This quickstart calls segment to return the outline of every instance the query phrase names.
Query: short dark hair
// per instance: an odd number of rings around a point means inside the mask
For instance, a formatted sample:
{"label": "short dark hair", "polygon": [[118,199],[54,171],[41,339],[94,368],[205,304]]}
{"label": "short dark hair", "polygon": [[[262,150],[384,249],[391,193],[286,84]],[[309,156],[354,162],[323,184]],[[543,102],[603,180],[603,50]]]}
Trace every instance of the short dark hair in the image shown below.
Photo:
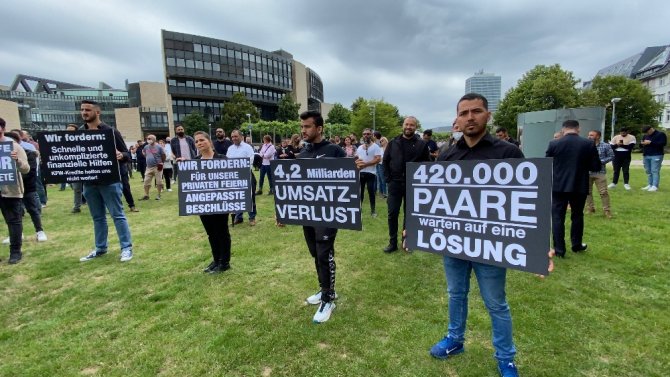
{"label": "short dark hair", "polygon": [[460,98],[457,104],[457,108],[458,108],[458,104],[463,101],[477,100],[478,99],[482,101],[485,109],[488,110],[488,100],[483,95],[476,93],[467,93]]}
{"label": "short dark hair", "polygon": [[595,132],[598,136],[599,138],[602,137],[602,134],[600,130],[594,129],[589,132]]}
{"label": "short dark hair", "polygon": [[314,118],[314,122],[317,127],[323,127],[324,123],[323,117],[322,116],[320,112],[316,111],[306,111],[300,114],[300,119],[302,120],[306,120],[310,118]]}
{"label": "short dark hair", "polygon": [[649,125],[643,125],[641,128],[642,133],[647,133],[652,127]]}
{"label": "short dark hair", "polygon": [[624,126],[620,128],[620,132],[628,132],[630,131],[628,127]]}
{"label": "short dark hair", "polygon": [[380,131],[374,131],[373,134],[376,139],[381,139],[382,135]]}
{"label": "short dark hair", "polygon": [[180,123],[176,123],[174,127],[175,127],[175,131],[177,127],[182,127],[184,126]]}
{"label": "short dark hair", "polygon": [[98,102],[93,100],[85,99],[86,100],[82,100],[80,104],[89,104],[99,108],[100,106]]}
{"label": "short dark hair", "polygon": [[506,128],[504,127],[498,127],[495,132],[496,134],[499,133],[506,133],[508,132]]}
{"label": "short dark hair", "polygon": [[0,128],[4,128],[3,129],[6,127],[6,123],[4,119],[2,118],[0,118]]}
{"label": "short dark hair", "polygon": [[13,139],[15,142],[20,143],[21,140],[19,135],[15,132],[13,131],[9,131],[11,132],[6,132],[4,135],[9,137]]}
{"label": "short dark hair", "polygon": [[433,132],[432,133],[432,129],[425,129],[427,130],[423,131],[423,135],[432,136]]}
{"label": "short dark hair", "polygon": [[575,120],[567,120],[563,122],[562,127],[565,128],[571,129],[575,129],[579,128],[579,122]]}

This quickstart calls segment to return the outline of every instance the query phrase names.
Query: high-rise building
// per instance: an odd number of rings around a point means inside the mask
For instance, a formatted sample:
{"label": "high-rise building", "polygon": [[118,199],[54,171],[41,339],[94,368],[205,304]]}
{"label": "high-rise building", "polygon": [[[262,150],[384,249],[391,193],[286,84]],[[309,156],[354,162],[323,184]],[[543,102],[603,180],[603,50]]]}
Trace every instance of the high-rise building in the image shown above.
{"label": "high-rise building", "polygon": [[162,30],[162,42],[165,74],[168,94],[170,99],[174,122],[180,122],[193,111],[198,111],[212,122],[219,120],[225,101],[232,97],[233,93],[242,92],[258,109],[262,120],[275,120],[279,101],[286,95],[291,94],[296,102],[301,104],[300,111],[311,110],[322,111],[323,87],[320,77],[312,70],[294,59],[291,54],[283,50],[269,51],[228,41],[206,37]]}
{"label": "high-rise building", "polygon": [[465,93],[477,93],[482,95],[487,98],[489,106],[489,111],[494,112],[497,110],[501,97],[501,76],[497,76],[492,73],[485,73],[481,70],[466,80],[465,87]]}

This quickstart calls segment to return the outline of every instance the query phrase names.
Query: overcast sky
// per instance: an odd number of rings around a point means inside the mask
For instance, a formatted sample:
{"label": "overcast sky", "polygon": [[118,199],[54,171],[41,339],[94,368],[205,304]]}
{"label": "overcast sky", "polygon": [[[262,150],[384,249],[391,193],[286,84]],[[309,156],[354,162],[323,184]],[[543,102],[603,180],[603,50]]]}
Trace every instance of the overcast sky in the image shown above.
{"label": "overcast sky", "polygon": [[481,69],[502,76],[503,94],[517,82],[524,73],[538,64],[559,64],[583,81],[590,80],[599,69],[638,53],[645,47],[670,44],[670,7],[666,0],[631,1],[571,0],[556,1],[520,0],[497,1],[407,0],[343,0],[335,1],[303,0],[248,0],[172,1],[116,0],[107,2],[71,0],[63,1],[3,0],[0,27],[0,85],[9,85],[19,73],[95,87],[100,80],[120,89],[125,81],[165,81],[161,60],[160,29],[218,38],[271,51],[282,48],[318,73],[323,81],[325,102],[349,105],[358,97],[382,99],[397,106],[401,114],[417,116],[425,127],[449,126],[455,115],[456,100],[464,93],[465,80]]}

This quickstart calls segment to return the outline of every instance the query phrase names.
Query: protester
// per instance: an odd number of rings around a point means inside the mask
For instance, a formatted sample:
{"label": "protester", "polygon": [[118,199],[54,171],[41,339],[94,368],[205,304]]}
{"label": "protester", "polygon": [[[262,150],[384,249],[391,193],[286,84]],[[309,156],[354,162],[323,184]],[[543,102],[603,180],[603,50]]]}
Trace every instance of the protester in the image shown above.
{"label": "protester", "polygon": [[344,139],[344,144],[343,148],[345,152],[346,157],[354,157],[356,152],[356,146],[354,146],[353,141],[350,136],[346,136]]}
{"label": "protester", "polygon": [[508,135],[508,130],[504,127],[498,127],[496,130],[496,137],[500,140],[502,140],[512,144],[518,147],[520,146],[520,143]]}
{"label": "protester", "polygon": [[383,155],[383,161],[384,173],[388,187],[388,222],[389,244],[382,250],[387,253],[391,253],[398,250],[397,238],[398,236],[398,221],[401,205],[403,205],[403,231],[405,228],[404,203],[405,201],[406,183],[405,171],[407,162],[420,162],[429,161],[430,156],[427,144],[415,133],[418,126],[418,121],[415,117],[411,116],[404,119],[402,127],[402,133],[390,141]]}
{"label": "protester", "polygon": [[[121,262],[130,261],[133,257],[133,247],[131,234],[121,200],[123,186],[121,182],[106,184],[88,182],[83,184],[83,194],[87,201],[94,225],[95,249],[79,260],[83,262],[105,255],[108,251],[108,228],[106,215],[107,209],[113,220],[119,240],[121,249]],[[100,107],[97,102],[90,100],[81,101],[80,113],[85,123],[83,127],[86,130],[112,130],[114,136],[116,147],[115,157],[118,161],[121,175],[127,174],[125,162],[130,159],[130,155],[119,131],[102,122],[100,118]]]}
{"label": "protester", "polygon": [[[241,140],[244,138],[239,130],[233,130],[231,133],[232,145],[227,149],[227,158],[249,158],[252,164],[255,156],[255,154],[252,147],[248,144]],[[251,191],[252,197],[252,207],[248,214],[250,227],[256,225],[256,198],[255,194],[256,188],[256,181],[255,174],[251,173],[252,183],[252,187]],[[243,222],[243,212],[239,212],[235,214],[233,221],[233,226],[234,226]]]}
{"label": "protester", "polygon": [[641,189],[650,192],[658,191],[660,180],[660,176],[661,168],[664,156],[664,149],[667,143],[667,137],[665,133],[656,130],[652,127],[648,125],[644,125],[641,129],[643,136],[641,143],[643,151],[643,163],[648,179],[648,184]]}
{"label": "protester", "polygon": [[595,213],[595,209],[593,197],[593,184],[595,183],[601,198],[603,210],[605,217],[609,219],[612,217],[610,207],[610,200],[607,185],[606,168],[606,164],[613,160],[615,154],[609,144],[601,141],[601,132],[598,130],[593,130],[588,132],[588,139],[592,140],[598,151],[599,158],[601,163],[601,169],[597,171],[591,171],[589,174],[589,188],[586,200],[586,209],[587,213]]}
{"label": "protester", "polygon": [[262,195],[262,191],[264,183],[265,176],[269,177],[268,178],[269,184],[269,190],[268,194],[273,196],[274,190],[273,179],[270,166],[270,161],[274,159],[276,153],[276,149],[272,142],[272,138],[268,135],[263,136],[263,144],[260,149],[259,154],[262,158],[262,162],[260,168],[260,177],[258,190],[255,195]]}
{"label": "protester", "polygon": [[[229,214],[218,214],[200,215],[200,219],[207,233],[213,259],[211,263],[202,272],[213,274],[224,272],[230,269],[231,247],[231,239],[228,226],[228,220]],[[195,139],[195,144],[200,154],[194,158],[199,159],[227,158],[225,156],[217,153],[208,134],[198,130],[194,135]]]}
{"label": "protester", "polygon": [[164,150],[156,141],[156,136],[151,134],[147,136],[147,143],[142,151],[146,159],[146,169],[144,183],[144,196],[141,200],[149,200],[149,191],[155,179],[158,193],[154,200],[160,200],[163,187],[163,172],[164,162],[166,159],[166,155]]}
{"label": "protester", "polygon": [[[83,194],[83,182],[73,182],[70,184],[73,190],[73,208],[70,213],[80,213],[82,204],[86,204]],[[79,129],[79,126],[75,124],[68,124],[66,127],[66,131],[75,131]]]}
{"label": "protester", "polygon": [[597,150],[593,142],[579,135],[579,123],[575,120],[565,120],[562,127],[562,137],[551,141],[546,152],[546,157],[553,157],[552,214],[552,231],[554,248],[557,256],[564,257],[566,252],[565,239],[565,218],[568,205],[571,209],[571,225],[570,234],[573,252],[583,252],[587,250],[587,245],[582,242],[584,225],[583,215],[586,198],[589,191],[588,187],[589,181],[589,171],[600,171],[600,162]]}
{"label": "protester", "polygon": [[171,192],[171,183],[173,175],[173,162],[174,156],[171,151],[170,145],[165,142],[162,138],[159,142],[159,145],[164,149],[165,155],[165,160],[163,166],[163,176],[165,184],[166,191]]}
{"label": "protester", "polygon": [[142,140],[137,140],[137,144],[135,145],[136,153],[137,165],[137,169],[140,173],[142,180],[144,182],[146,167],[146,159],[142,151],[146,143]]}
{"label": "protester", "polygon": [[425,141],[429,151],[431,161],[435,161],[438,155],[438,148],[437,143],[433,140],[432,139],[432,135],[433,133],[431,129],[428,129],[423,132],[422,137],[424,141]]}
{"label": "protester", "polygon": [[[335,308],[334,301],[337,297],[335,290],[335,283],[336,265],[334,257],[335,252],[334,247],[337,229],[321,227],[303,226],[303,234],[308,248],[315,262],[320,291],[307,298],[306,303],[314,305],[320,305],[313,318],[313,322],[320,323],[327,322]],[[323,139],[323,119],[321,113],[314,111],[307,111],[300,114],[302,136],[305,143],[304,149],[300,154],[300,158],[322,158],[345,157],[344,149]]]}
{"label": "protester", "polygon": [[[505,292],[506,276],[505,268],[459,259],[447,255],[443,257],[449,300],[448,307],[449,313],[448,334],[431,348],[430,353],[435,358],[444,359],[464,352],[465,337],[470,276],[474,270],[482,298],[490,316],[492,331],[492,341],[500,375],[504,377],[519,376],[514,361],[516,351],[512,336],[512,319]],[[462,96],[457,105],[457,122],[464,134],[462,138],[453,146],[439,156],[438,161],[477,160],[515,158],[524,158],[523,154],[519,148],[511,144],[496,139],[487,132],[487,123],[491,115],[488,109],[488,100],[475,92]]]}
{"label": "protester", "polygon": [[232,143],[226,136],[225,131],[221,128],[217,128],[215,132],[216,139],[213,142],[216,153],[226,156],[228,149]]}
{"label": "protester", "polygon": [[[387,188],[386,179],[384,175],[383,158],[376,166],[377,186],[381,195],[385,200],[387,197]],[[380,137],[379,143],[382,153],[382,158],[386,148],[388,144],[388,139],[385,137]]]}
{"label": "protester", "polygon": [[381,161],[383,153],[380,147],[372,141],[372,130],[368,128],[363,130],[363,143],[356,149],[356,165],[360,172],[360,191],[361,203],[363,203],[366,185],[370,204],[372,217],[377,217],[376,208],[376,199],[375,195],[376,187],[376,166]]}
{"label": "protester", "polygon": [[[186,135],[184,128],[180,123],[175,128],[176,137],[173,137],[170,141],[171,148],[172,152],[175,157],[175,161],[189,160],[195,158],[197,154],[195,145],[194,140],[191,136]],[[177,174],[176,170],[174,174]]]}
{"label": "protester", "polygon": [[12,142],[12,150],[10,154],[11,159],[15,161],[17,170],[20,174],[16,174],[16,183],[4,185],[0,186],[0,209],[8,228],[9,238],[9,248],[10,256],[8,262],[10,264],[16,264],[23,258],[22,251],[23,225],[22,221],[23,211],[23,205],[22,200],[24,192],[23,180],[22,175],[29,172],[30,168],[25,151],[17,142],[5,135],[6,123],[4,119],[0,118],[0,142]]}
{"label": "protester", "polygon": [[608,188],[615,188],[618,183],[620,172],[623,171],[624,188],[627,190],[631,190],[629,183],[629,174],[632,152],[633,149],[636,144],[636,139],[634,135],[629,134],[629,129],[626,127],[622,127],[619,135],[616,135],[610,142],[611,146],[614,151],[614,158],[612,162],[613,168],[613,174],[612,183],[608,184]]}

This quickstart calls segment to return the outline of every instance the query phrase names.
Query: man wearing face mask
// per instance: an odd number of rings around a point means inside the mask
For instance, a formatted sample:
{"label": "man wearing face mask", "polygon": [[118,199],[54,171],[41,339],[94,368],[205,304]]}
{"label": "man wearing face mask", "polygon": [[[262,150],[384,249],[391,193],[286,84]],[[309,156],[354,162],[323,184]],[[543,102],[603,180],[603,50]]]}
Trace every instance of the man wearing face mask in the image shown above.
{"label": "man wearing face mask", "polygon": [[361,203],[364,199],[365,188],[367,185],[367,189],[371,208],[371,216],[376,217],[377,215],[375,210],[376,204],[375,200],[376,182],[376,165],[382,160],[382,150],[372,139],[372,130],[368,128],[363,130],[363,139],[364,143],[357,148],[355,156],[356,160],[356,165],[360,172],[360,189]]}
{"label": "man wearing face mask", "polygon": [[158,194],[155,199],[160,201],[163,184],[163,178],[162,174],[163,166],[166,156],[164,149],[157,143],[155,135],[147,135],[147,145],[142,150],[142,152],[146,158],[147,167],[145,172],[144,189],[145,195],[141,200],[149,200],[149,192],[155,177]]}
{"label": "man wearing face mask", "polygon": [[[429,161],[429,151],[426,142],[415,133],[419,123],[415,117],[410,116],[404,119],[402,133],[390,141],[383,155],[383,164],[386,181],[388,184],[388,213],[389,245],[383,249],[384,252],[391,253],[398,250],[397,242],[398,232],[398,219],[401,205],[405,199],[406,185],[405,168],[406,162],[422,162]],[[405,227],[405,221],[403,218],[403,230]]]}

